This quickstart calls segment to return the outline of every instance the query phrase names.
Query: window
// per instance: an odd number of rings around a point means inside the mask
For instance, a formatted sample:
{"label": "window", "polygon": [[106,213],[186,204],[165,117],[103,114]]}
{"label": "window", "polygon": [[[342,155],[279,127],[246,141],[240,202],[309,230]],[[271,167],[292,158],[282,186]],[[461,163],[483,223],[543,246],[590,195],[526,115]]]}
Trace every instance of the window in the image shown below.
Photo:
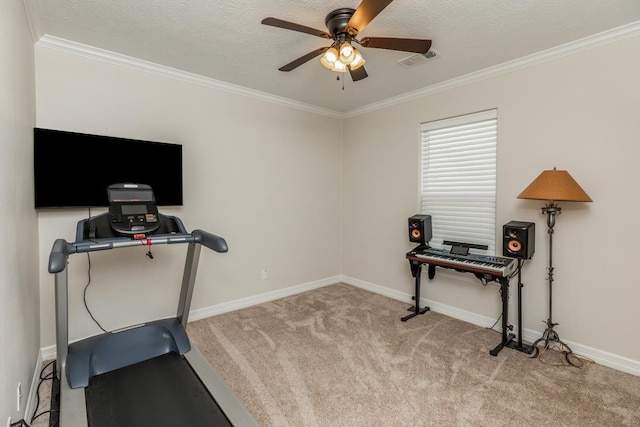
{"label": "window", "polygon": [[489,246],[486,254],[495,254],[496,216],[496,170],[497,110],[491,110],[477,113],[421,124],[421,153],[420,212],[432,216],[433,237],[430,243],[432,247],[443,247],[444,240]]}

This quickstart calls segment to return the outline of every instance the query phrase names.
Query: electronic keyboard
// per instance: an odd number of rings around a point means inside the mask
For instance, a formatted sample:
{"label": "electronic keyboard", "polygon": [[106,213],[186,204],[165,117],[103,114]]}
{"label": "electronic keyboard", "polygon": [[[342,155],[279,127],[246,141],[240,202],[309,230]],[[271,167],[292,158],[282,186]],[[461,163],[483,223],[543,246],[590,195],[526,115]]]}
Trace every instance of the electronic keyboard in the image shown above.
{"label": "electronic keyboard", "polygon": [[426,247],[418,247],[407,253],[407,259],[442,267],[454,269],[459,271],[470,272],[480,274],[488,274],[495,277],[508,277],[517,269],[517,263],[513,259],[476,254],[459,255],[455,254],[451,254],[449,250]]}

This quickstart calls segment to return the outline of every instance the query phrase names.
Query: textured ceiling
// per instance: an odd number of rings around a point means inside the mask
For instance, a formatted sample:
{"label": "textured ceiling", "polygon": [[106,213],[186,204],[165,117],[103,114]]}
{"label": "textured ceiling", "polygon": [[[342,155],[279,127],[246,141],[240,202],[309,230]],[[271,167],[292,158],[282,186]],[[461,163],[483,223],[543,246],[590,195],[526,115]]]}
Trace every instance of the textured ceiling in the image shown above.
{"label": "textured ceiling", "polygon": [[326,31],[324,21],[328,12],[343,7],[357,8],[361,0],[224,0],[24,0],[28,5],[35,34],[52,36],[121,54],[304,103],[340,112],[348,111],[568,43],[640,20],[640,0],[394,0],[358,36],[424,38],[431,39],[438,57],[409,69],[396,63],[412,54],[403,52],[369,48],[361,48],[369,77],[353,83],[347,73],[343,81],[336,81],[336,74],[325,69],[316,58],[290,72],[280,72],[278,68],[315,49],[330,44],[327,40],[298,32],[262,25],[261,19],[270,16]]}

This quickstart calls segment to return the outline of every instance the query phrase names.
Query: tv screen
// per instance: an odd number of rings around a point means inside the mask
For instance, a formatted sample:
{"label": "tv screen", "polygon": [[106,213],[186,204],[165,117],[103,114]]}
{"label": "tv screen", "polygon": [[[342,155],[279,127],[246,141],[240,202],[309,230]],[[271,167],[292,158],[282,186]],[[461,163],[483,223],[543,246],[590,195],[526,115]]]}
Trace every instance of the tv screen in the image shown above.
{"label": "tv screen", "polygon": [[94,207],[108,207],[107,187],[112,184],[121,183],[131,183],[146,184],[152,187],[158,206],[181,206],[183,202],[182,173],[182,145],[178,144],[130,139],[38,128],[34,128],[34,170],[35,208]]}

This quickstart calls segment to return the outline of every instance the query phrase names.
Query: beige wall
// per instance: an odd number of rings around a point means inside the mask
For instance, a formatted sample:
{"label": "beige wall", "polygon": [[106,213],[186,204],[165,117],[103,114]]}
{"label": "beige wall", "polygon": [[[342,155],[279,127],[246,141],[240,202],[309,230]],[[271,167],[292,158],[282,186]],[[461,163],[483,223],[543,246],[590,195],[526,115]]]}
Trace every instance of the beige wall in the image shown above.
{"label": "beige wall", "polygon": [[[413,282],[404,255],[412,246],[407,240],[406,219],[417,212],[419,123],[497,107],[499,124],[497,240],[501,240],[501,225],[512,220],[536,222],[536,256],[523,267],[525,339],[537,339],[547,316],[547,233],[540,203],[515,198],[544,168],[567,169],[594,200],[594,204],[562,203],[554,240],[554,316],[560,335],[578,351],[594,353],[640,371],[640,345],[633,339],[639,293],[634,283],[632,267],[639,254],[639,231],[633,225],[638,204],[637,140],[640,125],[637,121],[639,58],[628,54],[639,50],[640,40],[638,36],[439,92],[393,106],[340,120],[105,62],[44,47],[36,47],[37,126],[83,132],[184,143],[185,206],[164,211],[182,217],[189,229],[202,228],[226,237],[231,251],[223,256],[203,252],[193,308],[198,310],[341,275],[347,281],[401,298],[413,294]],[[153,262],[136,248],[92,255],[92,284],[87,295],[95,315],[110,329],[173,313],[183,264],[184,248],[156,247]],[[438,310],[480,323],[490,324],[501,314],[497,286],[482,287],[471,275],[440,271],[434,283],[425,282],[423,294]],[[74,239],[75,223],[89,214],[82,210],[39,211],[42,347],[53,345],[53,278],[45,271],[49,251],[55,238]],[[82,291],[87,279],[87,258],[75,255],[70,261],[72,339],[97,333],[82,305]],[[262,269],[268,269],[268,281],[259,280]],[[516,311],[510,307],[511,323],[515,322]]]}
{"label": "beige wall", "polygon": [[[225,237],[230,251],[223,255],[202,251],[192,309],[199,309],[333,277],[341,273],[341,192],[342,148],[340,120],[269,103],[252,98],[47,48],[36,47],[37,123],[40,127],[183,144],[185,206],[162,211],[181,217],[189,230],[200,228]],[[174,315],[187,245],[152,247],[156,259],[148,260],[143,247],[91,254],[91,284],[87,293],[90,307],[105,328],[112,329],[155,318]],[[42,299],[42,347],[54,345],[53,277],[46,272],[46,264],[53,241],[59,237],[73,242],[76,222],[88,215],[87,210],[39,211],[41,250],[40,275]],[[76,339],[100,332],[91,322],[82,304],[82,291],[87,279],[87,255],[75,255],[70,258],[70,338]],[[70,185],[83,177],[67,171]],[[142,159],[126,159],[122,161],[139,161],[141,168],[148,167]],[[262,269],[267,269],[267,280],[261,280]]]}
{"label": "beige wall", "polygon": [[[536,255],[523,269],[524,295],[523,324],[530,337],[538,337],[545,326],[540,322],[547,318],[547,293],[546,271],[548,252],[545,216],[540,211],[543,202],[519,200],[515,198],[541,171],[555,167],[568,170],[593,199],[593,203],[560,203],[563,212],[557,219],[554,241],[554,320],[561,338],[578,346],[640,361],[640,342],[636,341],[640,293],[634,268],[640,257],[640,231],[636,218],[640,205],[640,182],[639,153],[640,57],[631,52],[640,52],[640,37],[635,37],[431,95],[345,120],[344,129],[344,246],[343,273],[364,282],[408,294],[413,294],[413,281],[404,254],[413,246],[407,240],[406,219],[417,212],[419,123],[492,108],[498,109],[498,173],[497,240],[502,240],[501,225],[512,220],[536,222]],[[424,277],[423,296],[444,307],[467,311],[488,319],[496,319],[500,313],[497,288],[485,289],[469,275],[453,273],[439,275],[432,284]]]}
{"label": "beige wall", "polygon": [[[37,264],[38,239],[36,215],[33,208],[32,157],[32,131],[35,121],[35,101],[33,44],[22,0],[0,1],[0,26],[2,33],[0,40],[0,105],[0,217],[4,223],[0,230],[0,241],[2,245],[0,260],[0,336],[2,340],[2,354],[0,358],[0,422],[3,426],[10,415],[15,423],[24,413],[32,377],[38,360],[39,338],[39,309],[38,278],[33,266]],[[18,412],[16,405],[16,390],[20,382],[23,396]]]}

